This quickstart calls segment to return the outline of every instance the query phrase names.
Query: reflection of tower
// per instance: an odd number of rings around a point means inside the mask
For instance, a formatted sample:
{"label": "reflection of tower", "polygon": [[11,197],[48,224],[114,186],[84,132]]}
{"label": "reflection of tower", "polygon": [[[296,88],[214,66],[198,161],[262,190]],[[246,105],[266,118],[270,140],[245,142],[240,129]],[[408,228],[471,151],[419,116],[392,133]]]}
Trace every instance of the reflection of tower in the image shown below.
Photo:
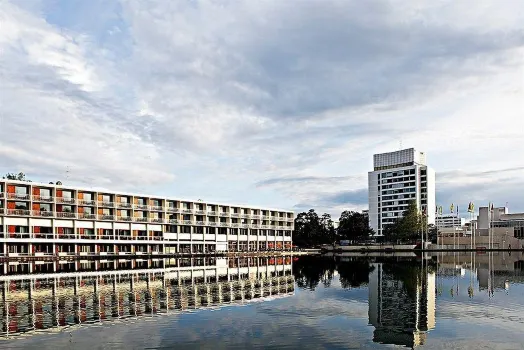
{"label": "reflection of tower", "polygon": [[410,264],[397,264],[393,265],[383,264],[376,264],[374,271],[370,274],[369,291],[369,323],[375,327],[373,341],[379,343],[401,345],[411,347],[424,344],[427,331],[435,327],[435,273],[430,273],[424,268]]}

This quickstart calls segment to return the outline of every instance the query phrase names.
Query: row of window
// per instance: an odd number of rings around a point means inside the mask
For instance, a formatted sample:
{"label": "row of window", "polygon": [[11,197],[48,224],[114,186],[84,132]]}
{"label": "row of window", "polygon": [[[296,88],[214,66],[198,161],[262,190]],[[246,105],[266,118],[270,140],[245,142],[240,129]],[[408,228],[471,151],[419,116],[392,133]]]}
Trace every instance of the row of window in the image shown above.
{"label": "row of window", "polygon": [[[143,197],[122,196],[110,194],[100,194],[96,197],[95,193],[85,192],[78,192],[78,200],[85,202],[89,202],[97,200],[100,202],[109,203],[131,204],[158,207],[163,207],[164,200],[167,204],[167,208],[190,209],[205,211],[219,211],[222,213],[231,213],[245,215],[253,215],[276,216],[283,218],[287,217],[291,218],[293,214],[273,211],[269,210],[253,209],[198,203],[179,201],[174,201],[159,199],[150,199]],[[14,186],[8,185],[8,193],[13,193],[21,197],[30,195],[29,190],[29,186]],[[33,188],[33,195],[42,198],[52,198],[52,190],[44,188]],[[63,199],[75,199],[74,191],[70,190],[57,190],[56,196]],[[0,192],[4,192],[1,187]]]}

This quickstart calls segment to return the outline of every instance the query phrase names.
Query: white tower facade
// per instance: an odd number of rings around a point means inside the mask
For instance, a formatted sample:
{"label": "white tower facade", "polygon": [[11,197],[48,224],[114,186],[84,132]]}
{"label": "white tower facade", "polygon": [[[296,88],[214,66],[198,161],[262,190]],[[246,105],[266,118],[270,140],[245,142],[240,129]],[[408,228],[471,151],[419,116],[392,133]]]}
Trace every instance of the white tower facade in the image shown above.
{"label": "white tower facade", "polygon": [[426,165],[426,153],[417,151],[413,148],[398,151],[379,154],[374,154],[374,170],[368,173],[369,215],[369,225],[375,231],[377,236],[381,236],[384,228],[402,216],[403,211],[407,209],[408,205],[411,200],[415,201],[419,210],[426,212],[429,224],[435,224],[435,171]]}

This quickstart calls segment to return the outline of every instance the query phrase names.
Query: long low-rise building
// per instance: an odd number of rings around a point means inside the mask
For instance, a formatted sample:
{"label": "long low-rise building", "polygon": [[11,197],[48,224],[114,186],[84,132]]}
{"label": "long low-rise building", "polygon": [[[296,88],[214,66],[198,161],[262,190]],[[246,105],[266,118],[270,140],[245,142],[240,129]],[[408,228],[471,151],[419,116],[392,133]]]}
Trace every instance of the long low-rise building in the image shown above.
{"label": "long low-rise building", "polygon": [[274,251],[291,250],[294,215],[292,211],[180,199],[73,187],[59,185],[0,179],[0,256],[25,256],[71,255],[80,256],[162,254],[200,254],[221,252]]}

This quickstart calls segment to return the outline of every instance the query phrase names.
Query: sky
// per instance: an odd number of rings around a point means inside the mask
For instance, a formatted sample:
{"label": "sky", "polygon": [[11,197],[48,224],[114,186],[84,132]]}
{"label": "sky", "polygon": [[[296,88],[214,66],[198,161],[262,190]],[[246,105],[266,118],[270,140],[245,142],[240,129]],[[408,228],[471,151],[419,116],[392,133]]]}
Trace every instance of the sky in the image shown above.
{"label": "sky", "polygon": [[465,209],[470,200],[478,207],[492,201],[499,207],[508,203],[511,212],[524,210],[524,1],[353,1],[347,0],[277,1],[51,0],[0,0],[0,173],[23,171],[32,181],[61,181],[66,184],[194,199],[290,209],[300,212],[311,208],[338,217],[341,211],[367,209],[367,172],[372,170],[372,154],[413,147],[427,154],[428,162],[437,172],[437,203],[447,207],[453,202]]}

